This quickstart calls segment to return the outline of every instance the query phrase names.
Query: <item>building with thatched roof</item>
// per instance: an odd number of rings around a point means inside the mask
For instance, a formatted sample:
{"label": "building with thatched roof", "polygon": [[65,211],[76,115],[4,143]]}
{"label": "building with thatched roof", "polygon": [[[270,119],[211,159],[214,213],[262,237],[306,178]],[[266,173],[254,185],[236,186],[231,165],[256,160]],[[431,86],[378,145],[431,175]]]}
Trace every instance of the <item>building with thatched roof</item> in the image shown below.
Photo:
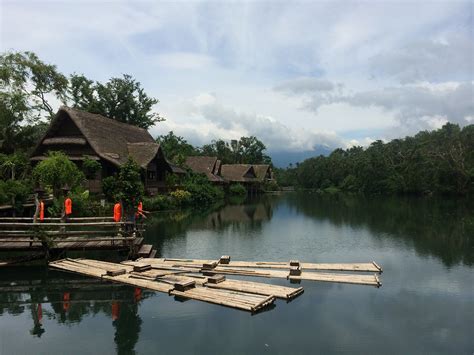
{"label": "building with thatched roof", "polygon": [[227,181],[232,183],[236,183],[247,184],[257,182],[257,176],[255,170],[253,166],[248,164],[221,164],[221,176]]}
{"label": "building with thatched roof", "polygon": [[266,164],[254,164],[252,165],[256,174],[257,180],[260,182],[265,182],[273,180],[273,172],[270,165]]}
{"label": "building with thatched roof", "polygon": [[142,178],[148,193],[157,193],[160,189],[165,187],[165,177],[167,173],[172,173],[174,169],[167,161],[160,146],[152,137],[147,130],[98,115],[66,107],[61,107],[52,121],[49,128],[32,153],[31,160],[33,164],[46,158],[49,151],[62,151],[80,167],[86,157],[100,162],[102,169],[89,182],[90,191],[97,192],[101,191],[101,182],[103,178],[115,174],[118,170],[130,157],[134,159],[142,169]]}
{"label": "building with thatched roof", "polygon": [[224,179],[220,176],[221,172],[221,161],[216,158],[218,157],[200,156],[190,156],[186,158],[185,165],[194,172],[200,174],[205,174],[209,181],[213,183],[220,184],[224,183]]}

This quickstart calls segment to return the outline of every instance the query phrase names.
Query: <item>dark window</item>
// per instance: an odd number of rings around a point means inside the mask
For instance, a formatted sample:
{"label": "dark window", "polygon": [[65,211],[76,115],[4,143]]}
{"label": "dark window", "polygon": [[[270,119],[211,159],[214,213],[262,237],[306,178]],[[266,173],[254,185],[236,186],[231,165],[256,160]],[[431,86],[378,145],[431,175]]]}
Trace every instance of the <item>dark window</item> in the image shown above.
{"label": "dark window", "polygon": [[156,176],[156,173],[153,171],[148,171],[147,174],[147,179],[150,180],[155,180]]}

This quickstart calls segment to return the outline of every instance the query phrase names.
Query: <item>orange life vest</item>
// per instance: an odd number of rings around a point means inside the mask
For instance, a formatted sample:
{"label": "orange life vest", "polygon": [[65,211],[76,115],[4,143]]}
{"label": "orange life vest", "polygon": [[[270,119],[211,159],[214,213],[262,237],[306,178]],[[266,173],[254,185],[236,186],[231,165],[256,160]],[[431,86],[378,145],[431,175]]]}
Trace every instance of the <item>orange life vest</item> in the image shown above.
{"label": "orange life vest", "polygon": [[68,215],[72,214],[72,202],[71,198],[68,197],[65,201],[64,203],[65,209],[65,214]]}
{"label": "orange life vest", "polygon": [[141,213],[143,212],[143,203],[140,201],[138,205],[138,212]]}
{"label": "orange life vest", "polygon": [[120,222],[121,220],[121,207],[120,203],[116,203],[114,206],[114,221],[116,222]]}
{"label": "orange life vest", "polygon": [[44,219],[44,203],[42,200],[39,204],[39,217],[40,221],[43,221]]}

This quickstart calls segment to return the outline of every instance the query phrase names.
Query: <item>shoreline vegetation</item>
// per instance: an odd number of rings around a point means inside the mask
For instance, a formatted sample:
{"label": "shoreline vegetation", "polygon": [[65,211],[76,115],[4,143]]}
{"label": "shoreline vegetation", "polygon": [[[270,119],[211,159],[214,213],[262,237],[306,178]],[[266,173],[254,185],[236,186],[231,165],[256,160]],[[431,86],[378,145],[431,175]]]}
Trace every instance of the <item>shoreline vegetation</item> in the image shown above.
{"label": "shoreline vegetation", "polygon": [[[197,148],[172,132],[156,138],[170,163],[185,170],[185,176],[168,175],[166,183],[169,192],[165,195],[146,196],[140,176],[140,167],[132,160],[125,164],[118,173],[102,180],[103,194],[89,194],[88,179],[94,176],[101,167],[97,161],[85,158],[80,168],[60,151],[53,151],[33,168],[29,160],[31,152],[50,124],[55,112],[50,102],[52,98],[77,109],[99,114],[122,122],[146,129],[163,120],[153,109],[158,100],[147,95],[139,82],[128,75],[118,78],[112,78],[106,83],[94,82],[81,75],[73,74],[68,77],[59,72],[55,65],[45,64],[32,52],[5,52],[0,55],[0,205],[12,205],[14,213],[21,214],[24,206],[39,185],[55,198],[48,206],[48,215],[55,216],[61,213],[64,196],[61,191],[64,186],[70,187],[69,195],[73,198],[75,215],[101,215],[111,213],[110,204],[121,201],[131,205],[143,200],[145,209],[149,211],[191,208],[205,208],[217,203],[223,203],[231,197],[246,197],[246,188],[238,183],[224,187],[213,184],[203,175],[197,174],[185,168],[185,160],[191,156],[214,156],[223,164],[272,164],[263,142],[252,136],[226,142],[220,138]],[[474,124],[461,127],[447,122],[442,128],[432,131],[423,131],[413,136],[388,142],[376,141],[366,148],[356,147],[335,150],[327,156],[320,155],[284,169],[273,168],[276,179],[260,186],[260,191],[268,191],[308,189],[324,193],[357,193],[383,195],[405,194],[426,195],[438,194],[471,195],[474,191]]]}

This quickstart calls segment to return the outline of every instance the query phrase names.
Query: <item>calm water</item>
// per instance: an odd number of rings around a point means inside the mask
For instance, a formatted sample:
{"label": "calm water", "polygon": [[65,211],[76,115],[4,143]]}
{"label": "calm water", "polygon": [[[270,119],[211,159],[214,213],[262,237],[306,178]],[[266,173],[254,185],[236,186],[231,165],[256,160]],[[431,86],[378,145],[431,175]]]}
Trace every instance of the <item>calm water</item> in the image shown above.
{"label": "calm water", "polygon": [[[147,241],[154,244],[162,257],[217,258],[224,254],[231,255],[234,260],[284,260],[295,259],[317,262],[364,262],[374,260],[384,268],[381,289],[365,286],[310,282],[302,282],[306,293],[289,303],[279,300],[273,309],[253,316],[248,313],[195,301],[180,301],[166,295],[144,291],[140,294],[130,287],[106,284],[78,276],[29,267],[0,270],[0,354],[11,354],[158,353],[250,353],[254,354],[269,353],[294,354],[303,353],[389,353],[404,354],[427,353],[474,354],[474,207],[466,201],[432,199],[368,198],[293,193],[279,196],[267,196],[241,205],[229,205],[217,211],[204,213],[182,212],[155,216],[147,232]],[[275,283],[289,285],[285,280],[270,280]]]}

